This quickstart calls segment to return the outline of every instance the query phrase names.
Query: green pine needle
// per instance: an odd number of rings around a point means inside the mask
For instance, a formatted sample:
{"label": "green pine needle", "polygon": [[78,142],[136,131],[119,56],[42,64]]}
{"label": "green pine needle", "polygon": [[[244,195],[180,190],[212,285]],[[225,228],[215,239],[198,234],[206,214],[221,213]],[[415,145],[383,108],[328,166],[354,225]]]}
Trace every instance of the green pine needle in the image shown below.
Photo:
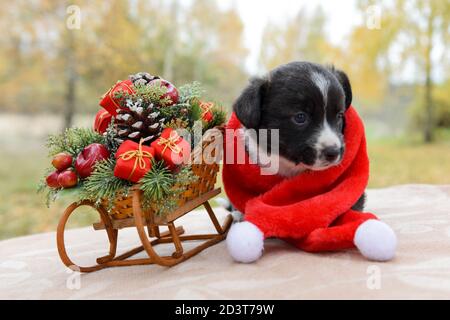
{"label": "green pine needle", "polygon": [[195,122],[199,120],[201,120],[202,112],[203,112],[200,106],[200,100],[196,99],[191,101],[191,107],[189,111],[189,119],[190,123],[189,124],[191,128]]}
{"label": "green pine needle", "polygon": [[140,180],[141,188],[144,198],[151,202],[159,201],[165,198],[170,192],[170,190],[173,186],[175,181],[174,181],[172,173],[165,166],[164,162],[160,161],[152,161],[152,169],[144,175],[144,177]]}
{"label": "green pine needle", "polygon": [[48,209],[52,203],[57,199],[59,192],[63,189],[57,188],[52,188],[48,187],[47,182],[46,184],[45,178],[42,178],[38,185],[37,192],[38,193],[43,193],[44,195],[45,203]]}
{"label": "green pine needle", "polygon": [[84,181],[80,198],[80,200],[90,200],[99,205],[103,199],[108,199],[113,200],[117,196],[118,192],[123,192],[127,194],[131,185],[131,183],[125,180],[115,177],[114,174],[115,161],[111,159],[108,159],[97,162],[91,175]]}
{"label": "green pine needle", "polygon": [[61,134],[50,135],[47,140],[47,146],[49,150],[49,156],[53,156],[58,153],[65,152],[70,154],[75,158],[87,145],[94,143],[104,143],[104,137],[91,129],[81,128],[68,128]]}
{"label": "green pine needle", "polygon": [[131,94],[121,91],[115,93],[115,98],[118,99],[122,106],[122,107],[126,107],[126,100],[129,99],[136,101],[140,98],[143,102],[143,108],[149,105],[152,103],[160,107],[164,107],[172,103],[169,97],[160,98],[167,93],[167,87],[161,85],[157,85],[155,82],[150,85],[134,85],[134,90],[135,92]]}
{"label": "green pine needle", "polygon": [[200,83],[201,82],[194,81],[194,82],[186,84],[180,87],[178,91],[179,91],[179,97],[180,95],[179,103],[189,104],[190,103],[194,100],[198,100],[203,96],[204,92],[205,92]]}
{"label": "green pine needle", "polygon": [[207,122],[205,128],[204,127],[205,132],[207,130],[215,127],[224,125],[226,121],[227,117],[227,113],[220,104],[218,104],[214,103],[213,107],[211,108],[212,116],[213,116],[211,121]]}
{"label": "green pine needle", "polygon": [[169,171],[163,162],[153,162],[152,168],[140,181],[143,192],[143,198],[144,208],[148,208],[150,206],[155,209],[157,215],[164,215],[176,209],[180,195],[187,189],[188,185],[199,178],[195,175],[194,175],[190,166],[183,166],[178,173],[174,174]]}

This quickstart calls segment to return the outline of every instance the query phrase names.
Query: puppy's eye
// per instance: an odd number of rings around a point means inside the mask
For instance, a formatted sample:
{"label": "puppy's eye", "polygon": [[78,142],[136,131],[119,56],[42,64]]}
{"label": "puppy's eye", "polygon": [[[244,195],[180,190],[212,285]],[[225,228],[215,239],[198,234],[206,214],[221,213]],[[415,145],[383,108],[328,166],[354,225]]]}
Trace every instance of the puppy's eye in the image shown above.
{"label": "puppy's eye", "polygon": [[297,114],[293,117],[293,120],[296,124],[303,125],[307,123],[308,118],[306,114],[307,113],[301,112]]}
{"label": "puppy's eye", "polygon": [[344,117],[344,113],[343,112],[339,112],[337,115],[337,119],[340,120],[342,120]]}

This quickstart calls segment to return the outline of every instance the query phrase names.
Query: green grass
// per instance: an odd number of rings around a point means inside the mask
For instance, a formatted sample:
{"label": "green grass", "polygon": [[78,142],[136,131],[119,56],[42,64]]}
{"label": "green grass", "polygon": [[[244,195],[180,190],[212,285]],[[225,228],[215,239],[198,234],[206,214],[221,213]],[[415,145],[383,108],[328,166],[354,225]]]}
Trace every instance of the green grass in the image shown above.
{"label": "green grass", "polygon": [[385,143],[375,142],[369,142],[368,147],[371,164],[369,187],[376,188],[394,185],[412,183],[441,184],[450,184],[450,143],[441,142],[428,145],[420,144],[414,144],[397,141]]}
{"label": "green grass", "polygon": [[[43,149],[18,153],[11,151],[4,152],[0,158],[0,239],[4,239],[24,235],[55,230],[58,220],[64,209],[71,201],[71,199],[60,199],[49,208],[45,206],[42,194],[36,194],[37,185],[45,168],[50,164]],[[371,174],[369,187],[382,187],[410,183],[450,184],[450,135],[446,132],[439,134],[439,142],[429,145],[421,144],[416,137],[378,140],[372,140],[368,142],[369,153],[371,161]],[[87,225],[97,219],[92,213],[81,215],[77,214],[71,222],[70,227]]]}
{"label": "green grass", "polygon": [[[0,158],[0,192],[1,196],[0,207],[0,239],[4,239],[17,236],[50,231],[55,231],[60,216],[65,208],[71,202],[71,199],[60,199],[49,208],[46,207],[43,194],[37,194],[37,186],[46,167],[48,167],[49,161],[45,155],[45,151],[31,151],[27,153],[17,153],[6,150]],[[70,227],[80,226],[85,225],[93,220],[92,212],[70,220]]]}

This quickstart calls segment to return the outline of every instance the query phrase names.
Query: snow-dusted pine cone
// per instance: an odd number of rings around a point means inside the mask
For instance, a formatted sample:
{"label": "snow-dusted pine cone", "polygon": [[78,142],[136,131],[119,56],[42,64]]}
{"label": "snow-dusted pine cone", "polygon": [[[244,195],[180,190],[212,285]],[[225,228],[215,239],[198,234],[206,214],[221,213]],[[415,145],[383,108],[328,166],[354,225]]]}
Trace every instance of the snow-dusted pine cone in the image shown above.
{"label": "snow-dusted pine cone", "polygon": [[160,79],[160,77],[158,76],[154,76],[146,72],[140,72],[133,75],[130,75],[129,78],[133,83],[135,85],[145,85],[156,79]]}
{"label": "snow-dusted pine cone", "polygon": [[131,140],[139,142],[142,137],[148,142],[155,140],[161,134],[165,120],[156,106],[152,103],[147,106],[143,106],[142,100],[133,101],[128,98],[126,102],[127,108],[119,109],[117,111],[118,113],[115,120],[117,135],[119,140]]}

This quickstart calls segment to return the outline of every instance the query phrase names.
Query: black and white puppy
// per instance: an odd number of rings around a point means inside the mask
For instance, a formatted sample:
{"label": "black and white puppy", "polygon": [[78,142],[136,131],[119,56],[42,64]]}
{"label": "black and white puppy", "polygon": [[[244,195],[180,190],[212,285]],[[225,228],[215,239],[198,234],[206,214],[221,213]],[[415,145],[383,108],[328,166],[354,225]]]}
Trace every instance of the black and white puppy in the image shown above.
{"label": "black and white puppy", "polygon": [[[246,130],[251,129],[279,129],[279,145],[277,153],[267,153],[271,148],[269,138],[267,148],[261,148],[258,142],[258,136],[246,140],[246,147],[250,157],[254,162],[259,163],[259,155],[264,153],[266,159],[271,159],[277,163],[279,174],[287,177],[294,176],[305,170],[324,170],[332,166],[338,165],[342,159],[345,148],[343,136],[343,130],[345,125],[344,112],[350,106],[352,99],[352,89],[347,75],[342,71],[308,62],[293,62],[280,66],[272,71],[265,77],[252,79],[236,101],[233,107],[234,111]],[[364,193],[354,206],[354,210],[362,210],[364,203]]]}
{"label": "black and white puppy", "polygon": [[[324,170],[341,163],[345,150],[343,133],[345,125],[344,111],[350,107],[352,99],[352,89],[348,78],[345,73],[332,67],[324,67],[310,62],[293,62],[281,66],[270,72],[266,77],[253,79],[238,98],[233,107],[235,114],[244,127],[245,132],[258,132],[277,128],[278,135],[274,141],[263,139],[259,135],[243,134],[244,144],[251,160],[262,168],[275,166],[279,175],[290,177],[300,174],[306,170]],[[392,259],[395,254],[397,242],[395,234],[387,224],[377,220],[369,220],[359,226],[354,239],[355,245],[366,258],[378,261],[386,261]],[[264,236],[258,228],[248,221],[233,224],[227,235],[227,247],[230,254],[236,261],[249,263],[260,258],[264,245]],[[362,212],[365,200],[364,192],[352,208]],[[242,220],[242,214],[237,211],[232,211],[235,222]],[[279,147],[273,148],[277,142]]]}

